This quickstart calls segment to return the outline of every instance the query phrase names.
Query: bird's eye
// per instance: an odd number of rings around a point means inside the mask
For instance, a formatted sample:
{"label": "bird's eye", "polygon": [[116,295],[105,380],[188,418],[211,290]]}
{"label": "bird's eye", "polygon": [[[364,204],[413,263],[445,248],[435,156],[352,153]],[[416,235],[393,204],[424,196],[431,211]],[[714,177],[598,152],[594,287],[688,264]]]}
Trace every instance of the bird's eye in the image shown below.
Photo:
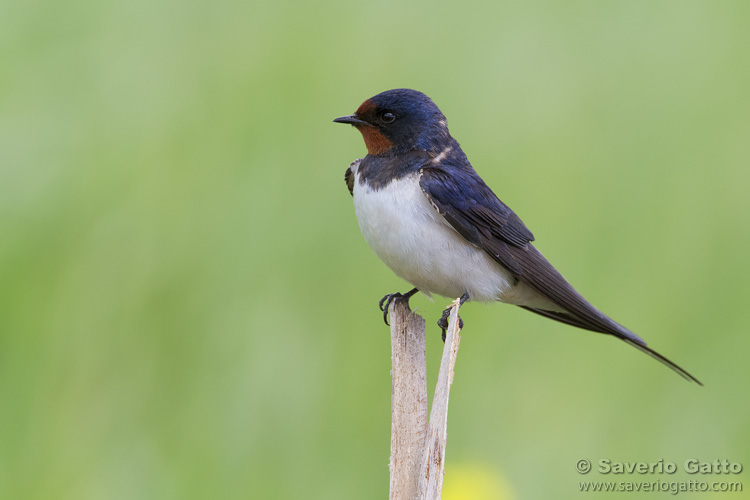
{"label": "bird's eye", "polygon": [[384,112],[381,117],[383,122],[388,123],[390,123],[394,121],[396,117],[393,113],[389,112]]}

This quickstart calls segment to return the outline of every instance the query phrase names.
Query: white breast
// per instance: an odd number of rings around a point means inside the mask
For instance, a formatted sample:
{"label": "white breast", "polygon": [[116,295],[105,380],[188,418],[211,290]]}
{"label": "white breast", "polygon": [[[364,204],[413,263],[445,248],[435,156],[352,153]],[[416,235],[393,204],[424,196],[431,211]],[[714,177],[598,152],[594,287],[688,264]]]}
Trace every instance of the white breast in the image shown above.
{"label": "white breast", "polygon": [[419,186],[419,173],[393,181],[377,191],[359,182],[359,175],[353,165],[355,177],[353,197],[355,209],[361,231],[365,239],[381,260],[389,266],[396,274],[426,293],[434,293],[451,298],[456,298],[468,292],[472,300],[483,301],[503,300],[514,303],[512,299],[520,290],[512,290],[515,281],[508,271],[498,264],[482,250],[471,244],[455,231],[435,209]]}

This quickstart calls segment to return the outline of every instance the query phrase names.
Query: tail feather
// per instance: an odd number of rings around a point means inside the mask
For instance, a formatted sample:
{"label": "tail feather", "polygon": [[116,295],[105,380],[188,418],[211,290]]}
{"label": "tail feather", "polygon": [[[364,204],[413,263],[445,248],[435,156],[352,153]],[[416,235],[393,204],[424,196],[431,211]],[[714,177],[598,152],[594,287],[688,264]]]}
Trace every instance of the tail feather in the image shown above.
{"label": "tail feather", "polygon": [[694,382],[703,387],[703,385],[699,380],[681,367],[662,355],[643,344],[643,345],[633,341],[625,337],[619,337],[625,342],[629,344],[660,362],[674,371],[687,380]]}
{"label": "tail feather", "polygon": [[645,341],[623,326],[616,322],[594,307],[569,284],[565,279],[544,257],[531,243],[523,247],[507,246],[520,271],[518,278],[555,305],[557,311],[553,311],[521,306],[526,309],[546,317],[574,326],[593,331],[612,335],[619,338],[661,362],[688,380],[701,384],[698,380],[676,364],[646,346]]}
{"label": "tail feather", "polygon": [[687,380],[691,381],[703,386],[699,380],[675,363],[647,346],[645,341],[627,329],[608,318],[608,324],[606,329],[602,328],[601,324],[594,324],[584,319],[580,319],[566,313],[520,306],[527,310],[543,316],[569,325],[599,333],[603,333],[612,335],[622,340],[655,359],[671,369]]}

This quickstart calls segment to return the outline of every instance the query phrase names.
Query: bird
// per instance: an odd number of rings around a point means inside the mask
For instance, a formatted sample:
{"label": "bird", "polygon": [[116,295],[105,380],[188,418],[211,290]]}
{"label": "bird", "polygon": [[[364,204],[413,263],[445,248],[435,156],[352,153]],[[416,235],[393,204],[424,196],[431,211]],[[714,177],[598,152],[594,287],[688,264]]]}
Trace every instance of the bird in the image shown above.
{"label": "bird", "polygon": [[[350,124],[362,134],[367,151],[367,156],[350,164],[345,173],[345,180],[353,201],[356,217],[363,237],[375,253],[394,273],[414,286],[409,292],[388,294],[379,302],[386,322],[390,303],[395,300],[407,300],[419,291],[431,297],[435,294],[453,299],[459,298],[459,308],[468,301],[508,303],[556,321],[586,330],[613,336],[651,356],[689,381],[703,385],[697,378],[648,346],[644,340],[594,307],[557,271],[533,244],[535,237],[518,216],[495,194],[474,169],[456,139],[450,134],[445,116],[428,96],[416,90],[402,88],[384,91],[364,101],[353,114],[333,119],[335,123]],[[446,309],[438,324],[445,334],[450,309]]]}

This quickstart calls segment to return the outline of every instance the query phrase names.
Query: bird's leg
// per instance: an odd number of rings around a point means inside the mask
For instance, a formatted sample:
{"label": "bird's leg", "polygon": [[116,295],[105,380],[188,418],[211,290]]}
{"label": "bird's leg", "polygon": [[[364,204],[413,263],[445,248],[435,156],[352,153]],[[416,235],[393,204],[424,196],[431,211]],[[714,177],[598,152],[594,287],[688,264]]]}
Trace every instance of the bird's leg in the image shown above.
{"label": "bird's leg", "polygon": [[[448,321],[450,316],[451,308],[449,307],[443,311],[441,318],[436,322],[442,331],[442,339],[444,343],[446,339],[446,331],[448,327]],[[461,296],[459,303],[459,309],[470,297],[468,291]],[[458,316],[459,329],[462,329],[464,325],[462,319]]]}
{"label": "bird's leg", "polygon": [[397,299],[407,301],[407,305],[410,298],[412,296],[419,291],[418,288],[415,288],[404,294],[398,292],[390,294],[385,295],[379,302],[379,306],[381,311],[383,311],[383,317],[386,325],[390,326],[388,320],[389,307],[392,302]]}

